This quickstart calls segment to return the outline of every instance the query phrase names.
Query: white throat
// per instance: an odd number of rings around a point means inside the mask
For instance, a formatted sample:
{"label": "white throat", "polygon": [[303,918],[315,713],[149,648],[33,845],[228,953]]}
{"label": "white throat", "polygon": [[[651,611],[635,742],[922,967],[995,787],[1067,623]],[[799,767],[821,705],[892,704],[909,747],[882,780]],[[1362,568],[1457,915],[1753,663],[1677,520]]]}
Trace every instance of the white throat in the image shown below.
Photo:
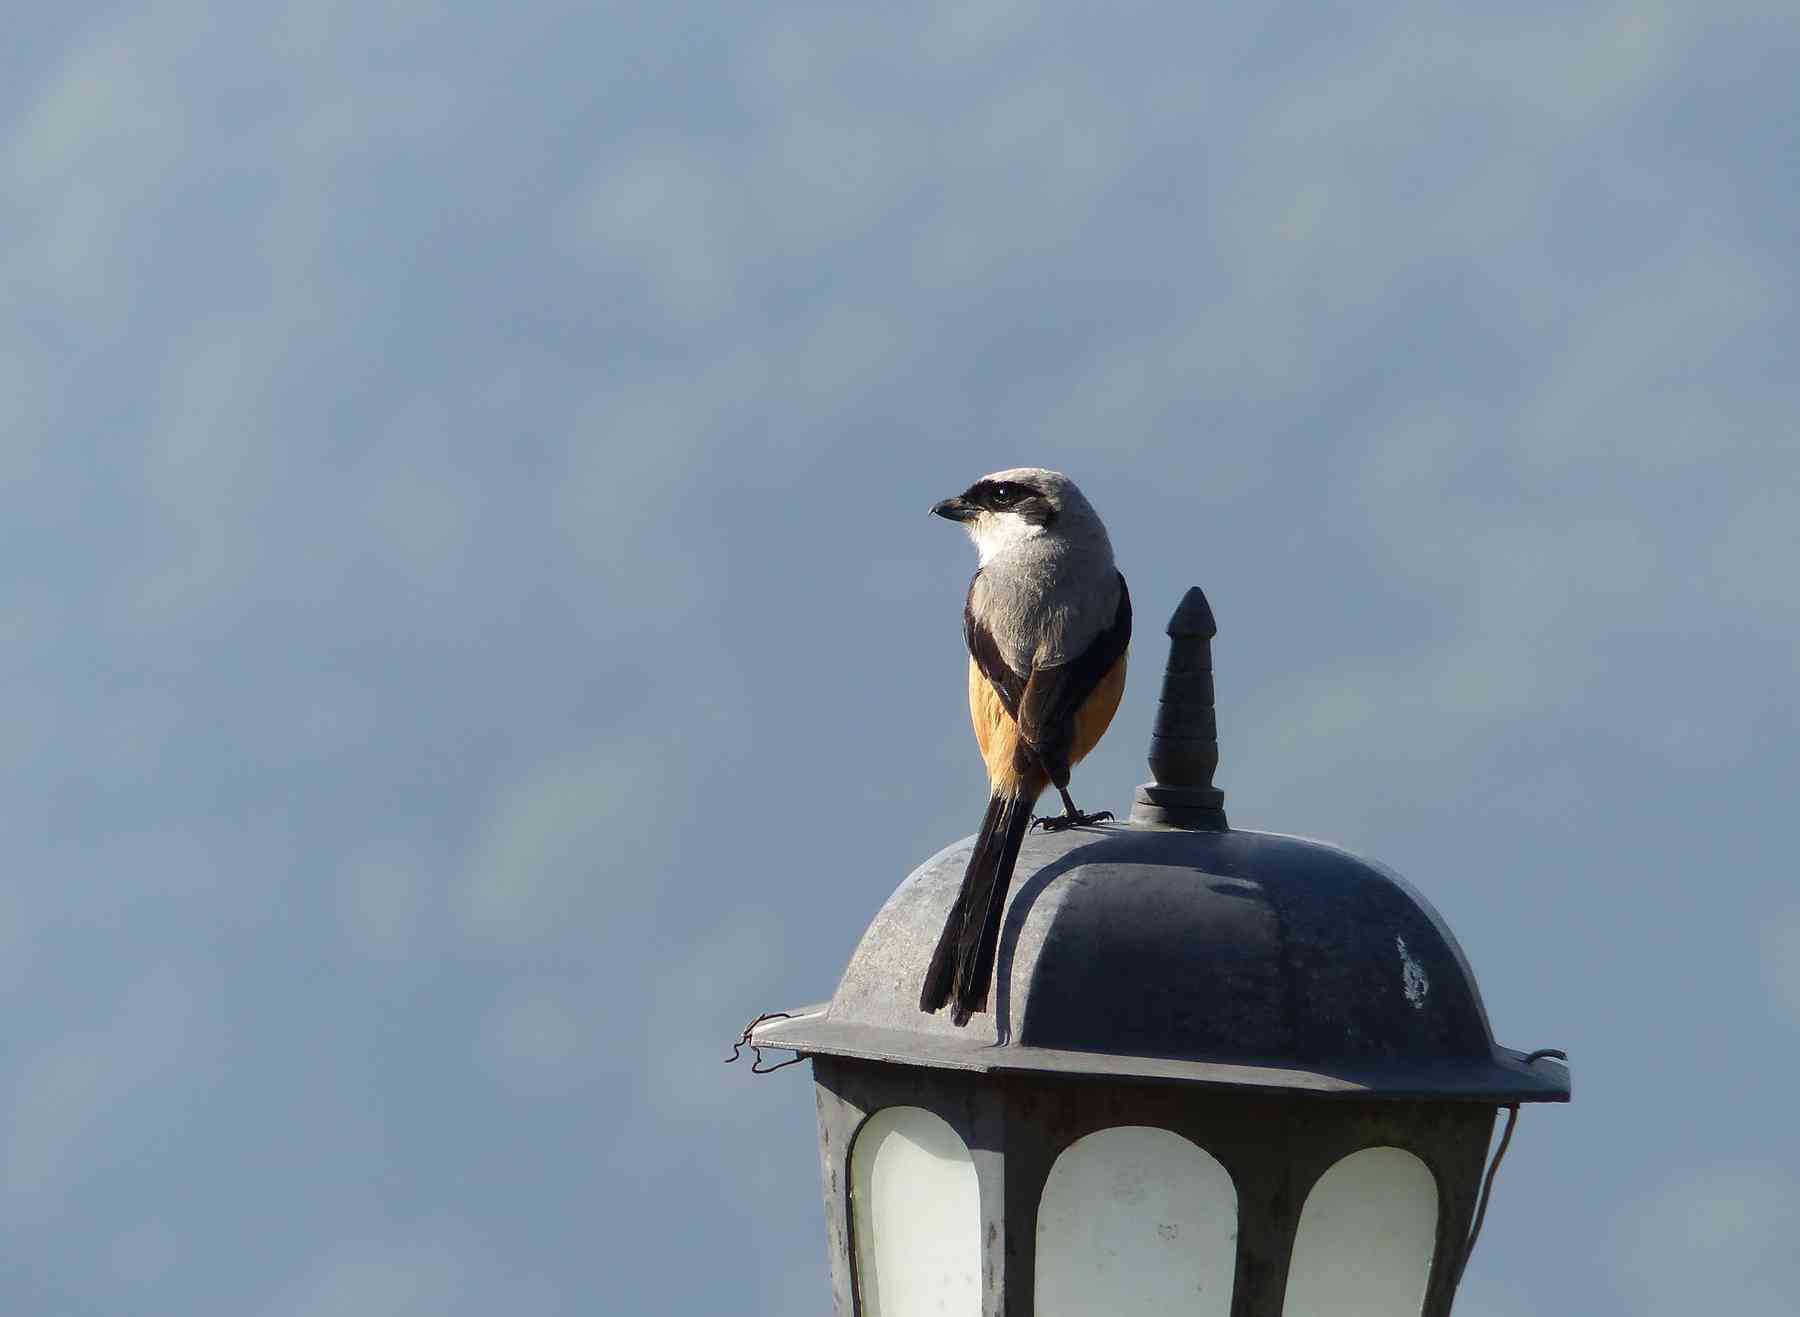
{"label": "white throat", "polygon": [[1027,521],[1016,514],[987,512],[968,524],[966,528],[978,551],[979,565],[985,567],[996,557],[1029,541],[1044,536],[1045,527]]}

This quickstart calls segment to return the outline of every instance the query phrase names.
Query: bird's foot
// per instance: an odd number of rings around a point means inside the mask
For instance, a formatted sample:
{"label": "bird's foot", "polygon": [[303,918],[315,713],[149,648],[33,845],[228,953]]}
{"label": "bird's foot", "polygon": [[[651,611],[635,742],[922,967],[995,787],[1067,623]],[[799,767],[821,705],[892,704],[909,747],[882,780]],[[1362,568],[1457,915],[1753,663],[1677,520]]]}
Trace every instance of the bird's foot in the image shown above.
{"label": "bird's foot", "polygon": [[1073,809],[1059,816],[1034,816],[1032,822],[1033,826],[1040,827],[1047,833],[1059,832],[1077,826],[1087,826],[1106,821],[1112,821],[1116,816],[1110,811],[1085,812]]}

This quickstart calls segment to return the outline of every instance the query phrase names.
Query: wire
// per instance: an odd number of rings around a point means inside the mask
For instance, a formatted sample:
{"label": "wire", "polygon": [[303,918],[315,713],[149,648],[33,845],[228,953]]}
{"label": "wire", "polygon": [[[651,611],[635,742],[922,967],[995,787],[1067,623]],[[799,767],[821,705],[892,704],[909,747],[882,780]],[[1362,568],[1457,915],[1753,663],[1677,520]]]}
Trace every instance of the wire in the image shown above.
{"label": "wire", "polygon": [[1487,1171],[1480,1193],[1475,1218],[1457,1272],[1457,1283],[1459,1286],[1483,1226],[1494,1182],[1501,1162],[1510,1144],[1519,1115],[1519,1104],[1513,1103],[1508,1105],[1508,1119],[1497,1149]]}
{"label": "wire", "polygon": [[[1501,1162],[1510,1144],[1519,1115],[1519,1103],[1508,1104],[1508,1119],[1499,1144],[1484,1179],[1473,1223],[1457,1273],[1458,1285],[1471,1257],[1483,1226],[1494,1182]],[[1551,1058],[1567,1063],[1567,1053],[1559,1049],[1545,1048],[1531,1052],[1523,1057],[1523,1064],[1530,1065],[1541,1059]]]}
{"label": "wire", "polygon": [[739,1059],[742,1047],[749,1046],[753,1053],[751,1072],[755,1074],[767,1074],[807,1059],[806,1053],[799,1053],[788,1060],[771,1065],[764,1065],[761,1048],[752,1041],[751,1035],[755,1028],[763,1022],[774,1019],[793,1018],[790,1012],[771,1012],[759,1015],[745,1027],[737,1043],[733,1045],[732,1055],[724,1059],[724,1063],[729,1064]]}

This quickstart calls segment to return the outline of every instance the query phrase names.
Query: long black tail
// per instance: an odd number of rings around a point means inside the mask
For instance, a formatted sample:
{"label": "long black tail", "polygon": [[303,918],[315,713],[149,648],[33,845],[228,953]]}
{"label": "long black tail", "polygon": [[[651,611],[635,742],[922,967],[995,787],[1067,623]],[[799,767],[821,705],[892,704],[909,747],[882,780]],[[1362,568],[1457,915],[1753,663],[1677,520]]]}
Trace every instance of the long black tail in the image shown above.
{"label": "long black tail", "polygon": [[952,1021],[962,1027],[972,1013],[985,1010],[995,960],[1005,898],[1019,850],[1030,825],[1033,800],[1018,795],[998,795],[990,798],[961,886],[927,970],[920,998],[920,1010],[933,1013],[954,998]]}

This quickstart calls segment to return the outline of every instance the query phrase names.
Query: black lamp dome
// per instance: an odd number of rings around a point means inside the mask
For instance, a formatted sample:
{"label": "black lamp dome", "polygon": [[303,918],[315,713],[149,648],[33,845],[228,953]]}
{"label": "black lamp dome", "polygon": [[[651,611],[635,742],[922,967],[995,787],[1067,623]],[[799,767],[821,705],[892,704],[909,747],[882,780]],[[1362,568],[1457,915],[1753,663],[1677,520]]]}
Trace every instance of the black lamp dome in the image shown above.
{"label": "black lamp dome", "polygon": [[925,861],[900,885],[867,928],[830,1003],[758,1024],[754,1040],[764,1046],[989,1073],[1012,1071],[1166,1079],[1214,1086],[1376,1097],[1466,1099],[1494,1103],[1568,1100],[1569,1071],[1554,1060],[1496,1046],[1473,974],[1450,931],[1425,899],[1397,874],[1326,843],[1226,827],[1222,794],[1210,783],[1217,760],[1210,648],[1215,626],[1203,593],[1193,589],[1168,627],[1173,642],[1149,758],[1156,780],[1139,788],[1131,822],[1027,837],[1007,897],[989,1009],[962,1028],[916,1009],[918,987],[958,887],[974,838],[966,838]]}

